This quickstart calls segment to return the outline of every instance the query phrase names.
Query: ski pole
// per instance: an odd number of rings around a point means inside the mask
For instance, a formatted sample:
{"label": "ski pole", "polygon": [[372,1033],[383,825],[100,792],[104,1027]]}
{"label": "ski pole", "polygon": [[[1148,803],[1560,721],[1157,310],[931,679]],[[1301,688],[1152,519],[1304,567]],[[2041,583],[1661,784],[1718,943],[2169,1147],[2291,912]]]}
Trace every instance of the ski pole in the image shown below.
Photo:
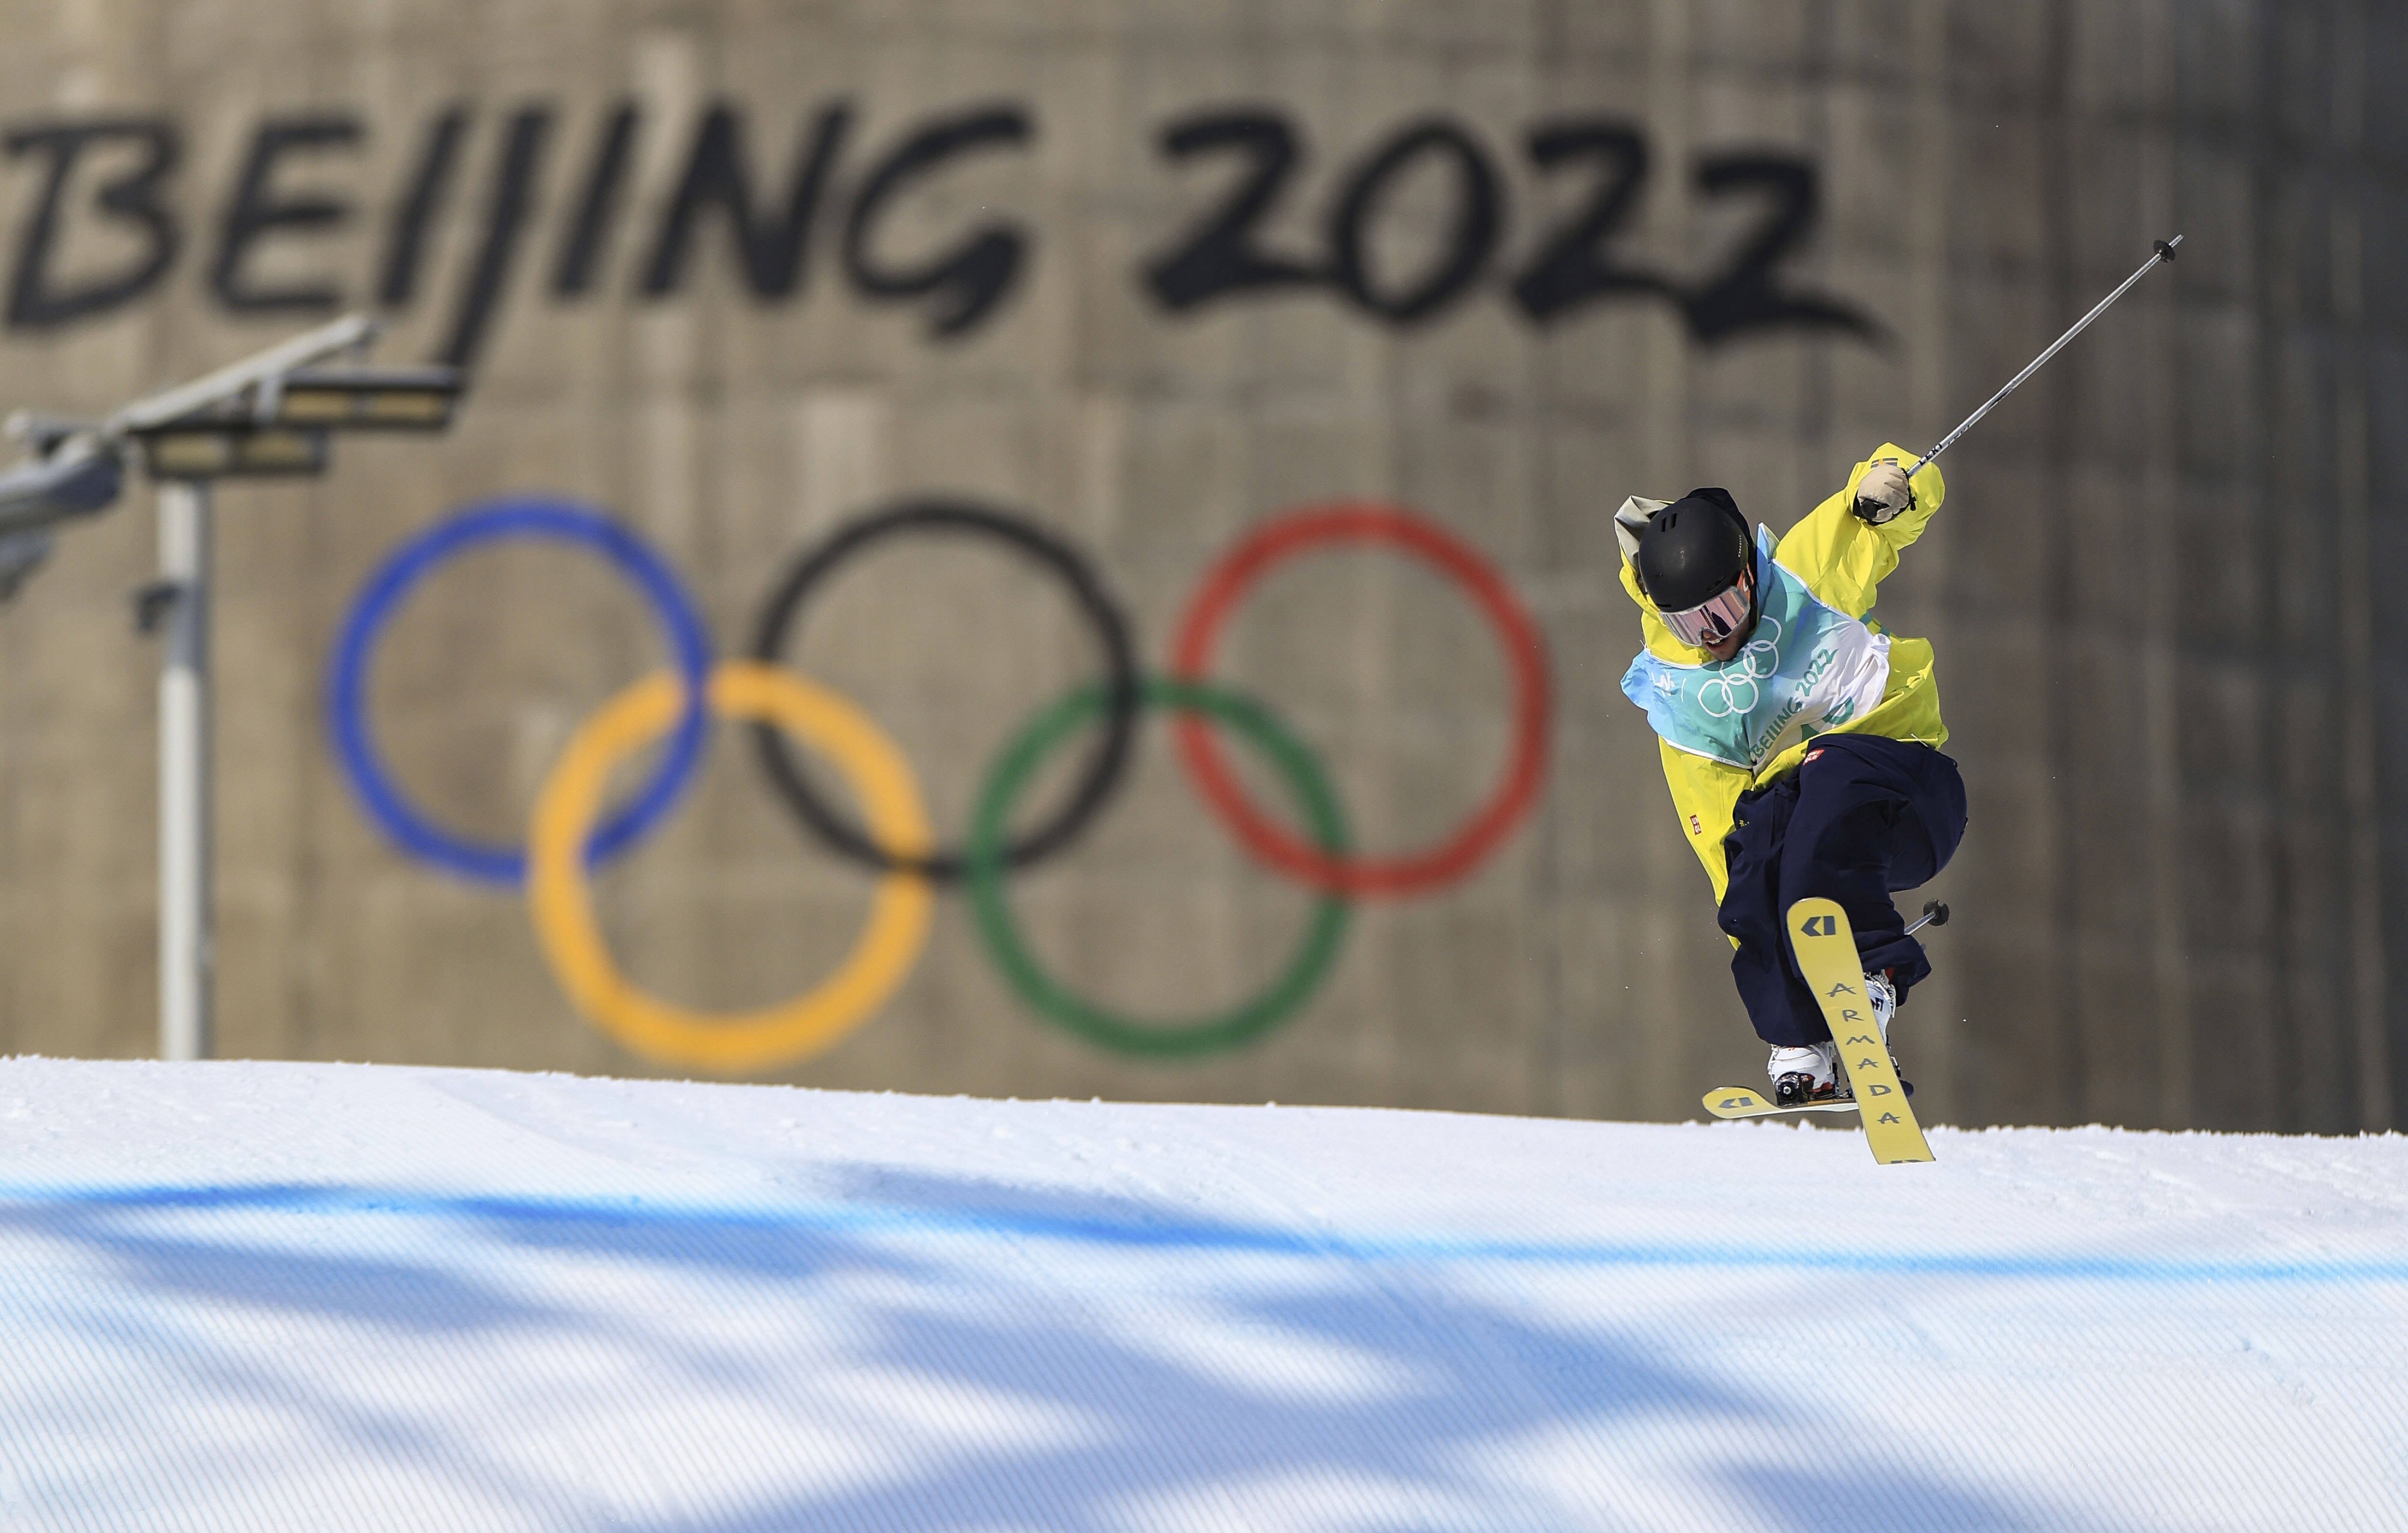
{"label": "ski pole", "polygon": [[1949,909],[1946,904],[1936,900],[1926,903],[1921,917],[1904,928],[1904,935],[1911,936],[1928,924],[1945,924],[1949,918]]}
{"label": "ski pole", "polygon": [[2178,235],[2168,240],[2156,240],[2154,253],[2146,262],[2038,356],[1986,402],[1920,459],[1909,472],[1909,478],[1943,452],[2070,341],[2160,263],[2172,263],[2185,236]]}

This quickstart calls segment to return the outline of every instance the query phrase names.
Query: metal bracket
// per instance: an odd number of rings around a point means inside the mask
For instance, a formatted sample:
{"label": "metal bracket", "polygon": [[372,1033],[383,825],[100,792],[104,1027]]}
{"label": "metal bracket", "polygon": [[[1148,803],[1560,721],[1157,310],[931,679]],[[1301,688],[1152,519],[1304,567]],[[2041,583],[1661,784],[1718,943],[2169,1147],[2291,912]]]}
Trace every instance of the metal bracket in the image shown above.
{"label": "metal bracket", "polygon": [[146,636],[155,635],[185,595],[184,581],[163,580],[146,583],[132,593],[135,623],[138,632]]}

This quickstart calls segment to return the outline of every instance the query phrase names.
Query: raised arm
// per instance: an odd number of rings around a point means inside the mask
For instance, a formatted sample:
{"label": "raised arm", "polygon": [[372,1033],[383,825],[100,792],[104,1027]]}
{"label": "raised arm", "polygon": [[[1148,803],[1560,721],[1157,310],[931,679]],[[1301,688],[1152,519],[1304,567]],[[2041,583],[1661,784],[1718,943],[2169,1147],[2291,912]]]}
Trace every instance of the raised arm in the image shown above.
{"label": "raised arm", "polygon": [[[1820,599],[1860,619],[1875,605],[1878,582],[1896,568],[1900,552],[1920,536],[1944,497],[1944,484],[1937,466],[1928,466],[1912,478],[1910,504],[1896,508],[1897,480],[1918,455],[1887,442],[1865,461],[1856,465],[1843,487],[1814,509],[1782,538],[1777,554],[1780,563],[1805,580]],[[1876,523],[1858,509],[1860,490],[1870,493],[1870,514],[1894,513]],[[1876,470],[1885,460],[1895,467]]]}

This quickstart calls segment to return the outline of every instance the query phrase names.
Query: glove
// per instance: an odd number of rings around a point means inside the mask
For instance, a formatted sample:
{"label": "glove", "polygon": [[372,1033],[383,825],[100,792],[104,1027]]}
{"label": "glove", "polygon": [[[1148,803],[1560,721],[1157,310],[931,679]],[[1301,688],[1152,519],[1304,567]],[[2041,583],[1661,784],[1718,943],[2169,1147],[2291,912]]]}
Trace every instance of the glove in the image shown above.
{"label": "glove", "polygon": [[1872,464],[1858,481],[1853,509],[1855,514],[1869,524],[1881,525],[1912,508],[1914,500],[1906,471],[1893,459],[1882,459]]}

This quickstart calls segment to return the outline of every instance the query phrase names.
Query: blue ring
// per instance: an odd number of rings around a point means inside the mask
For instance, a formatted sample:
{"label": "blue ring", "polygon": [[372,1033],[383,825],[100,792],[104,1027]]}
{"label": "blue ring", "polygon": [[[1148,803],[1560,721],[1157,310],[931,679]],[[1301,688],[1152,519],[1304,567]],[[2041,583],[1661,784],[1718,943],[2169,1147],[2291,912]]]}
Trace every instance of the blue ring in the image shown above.
{"label": "blue ring", "polygon": [[418,580],[452,556],[480,543],[523,537],[578,543],[601,553],[636,581],[666,629],[686,690],[683,714],[664,760],[636,799],[595,829],[585,849],[589,866],[624,851],[667,811],[697,766],[708,725],[706,690],[712,661],[704,623],[669,566],[634,535],[598,513],[569,502],[518,498],[473,507],[423,531],[396,550],[362,588],[343,626],[328,692],[329,721],[344,771],[369,815],[407,852],[471,881],[523,886],[527,869],[524,850],[474,841],[437,826],[406,801],[376,752],[366,721],[365,677],[372,646],[400,600]]}

